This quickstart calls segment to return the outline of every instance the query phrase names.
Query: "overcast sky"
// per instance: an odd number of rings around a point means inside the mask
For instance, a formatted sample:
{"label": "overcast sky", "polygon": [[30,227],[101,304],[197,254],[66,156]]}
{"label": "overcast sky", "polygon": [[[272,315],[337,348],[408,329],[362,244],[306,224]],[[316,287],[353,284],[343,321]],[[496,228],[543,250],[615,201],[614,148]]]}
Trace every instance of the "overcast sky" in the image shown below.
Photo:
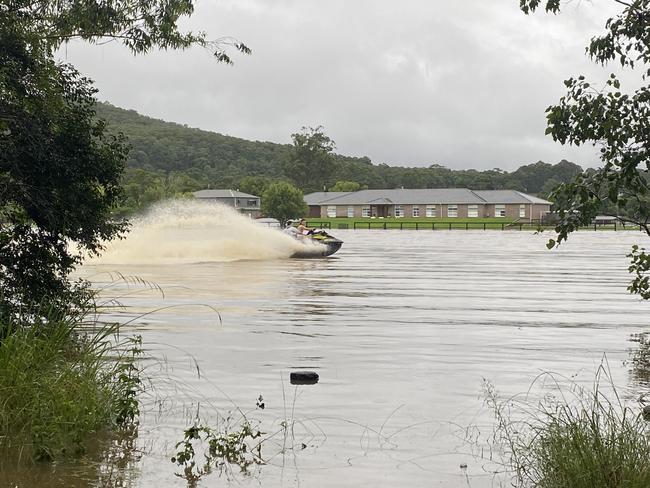
{"label": "overcast sky", "polygon": [[290,143],[290,134],[305,126],[323,125],[341,154],[370,157],[374,163],[408,166],[427,166],[434,163],[453,168],[510,169],[539,160],[555,163],[564,158],[586,166],[597,165],[595,149],[563,147],[544,135],[546,107],[556,102],[564,93],[563,79],[582,73],[598,81],[612,70],[602,69],[585,58],[584,49],[590,37],[603,31],[605,20],[619,10],[612,0],[572,1],[559,17],[540,13],[528,17],[518,10],[518,0],[207,0],[197,2],[196,14],[184,25],[207,32],[209,37],[236,36],[254,50],[250,57],[233,53],[234,67],[216,63],[208,51],[198,48],[182,52],[157,52],[135,57],[117,43],[95,46],[75,42],[62,49],[59,55],[95,81],[100,99],[150,116],[248,139]]}

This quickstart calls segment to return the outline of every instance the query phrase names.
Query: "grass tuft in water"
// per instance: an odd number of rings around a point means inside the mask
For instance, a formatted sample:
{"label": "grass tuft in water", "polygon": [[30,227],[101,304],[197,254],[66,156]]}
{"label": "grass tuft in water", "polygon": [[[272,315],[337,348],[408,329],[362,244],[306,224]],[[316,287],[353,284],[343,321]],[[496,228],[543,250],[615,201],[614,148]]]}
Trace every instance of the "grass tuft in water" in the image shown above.
{"label": "grass tuft in water", "polygon": [[139,337],[117,345],[113,339],[118,326],[83,322],[93,309],[89,309],[84,313],[75,313],[67,317],[41,321],[30,326],[3,323],[3,329],[11,331],[0,341],[0,447],[4,457],[49,461],[83,454],[91,438],[99,432],[133,431],[137,424],[138,408],[137,395],[140,388],[140,382],[136,359],[141,352]]}
{"label": "grass tuft in water", "polygon": [[646,488],[650,486],[650,439],[648,423],[643,420],[640,409],[629,407],[623,403],[602,366],[592,389],[588,390],[571,381],[565,381],[552,375],[542,375],[537,381],[552,381],[554,391],[535,404],[528,401],[529,395],[522,399],[517,397],[501,400],[491,384],[486,384],[486,400],[493,410],[497,421],[495,440],[505,460],[506,469],[512,473],[512,485],[521,488]]}

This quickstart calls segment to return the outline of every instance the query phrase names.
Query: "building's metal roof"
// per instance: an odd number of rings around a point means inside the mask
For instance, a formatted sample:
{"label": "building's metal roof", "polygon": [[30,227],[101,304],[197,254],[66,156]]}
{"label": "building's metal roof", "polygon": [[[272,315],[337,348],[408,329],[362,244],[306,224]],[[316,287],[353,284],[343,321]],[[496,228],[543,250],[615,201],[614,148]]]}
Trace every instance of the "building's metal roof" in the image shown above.
{"label": "building's metal roof", "polygon": [[392,204],[396,202],[394,202],[388,198],[381,197],[365,202],[368,203],[377,205]]}
{"label": "building's metal roof", "polygon": [[540,198],[536,197],[532,195],[520,192],[516,192],[522,195],[526,198],[532,202],[530,203],[537,204],[551,205],[554,203],[547,200]]}
{"label": "building's metal roof", "polygon": [[[344,193],[337,197],[310,204],[313,205],[323,205],[327,204],[336,205],[350,205],[407,204],[442,204],[446,203],[465,204],[479,204],[484,203],[481,199],[470,190],[465,188],[451,188],[449,189],[383,189],[363,190],[352,192]],[[314,194],[305,196],[305,201],[309,197]]]}
{"label": "building's metal roof", "polygon": [[350,192],[314,192],[304,196],[304,200],[307,205],[320,205],[329,200],[335,198],[348,194]]}
{"label": "building's metal roof", "polygon": [[309,205],[414,205],[437,204],[541,204],[551,205],[551,202],[514,190],[480,190],[475,191],[465,188],[445,188],[443,189],[385,189],[363,190],[352,192],[315,192],[304,196],[305,202]]}
{"label": "building's metal roof", "polygon": [[257,196],[253,195],[237,191],[238,190],[222,189],[208,189],[194,192],[194,198],[213,198],[215,199],[220,198],[260,198]]}
{"label": "building's metal roof", "polygon": [[542,204],[551,205],[551,202],[542,199],[528,194],[513,190],[477,190],[473,192],[489,204]]}

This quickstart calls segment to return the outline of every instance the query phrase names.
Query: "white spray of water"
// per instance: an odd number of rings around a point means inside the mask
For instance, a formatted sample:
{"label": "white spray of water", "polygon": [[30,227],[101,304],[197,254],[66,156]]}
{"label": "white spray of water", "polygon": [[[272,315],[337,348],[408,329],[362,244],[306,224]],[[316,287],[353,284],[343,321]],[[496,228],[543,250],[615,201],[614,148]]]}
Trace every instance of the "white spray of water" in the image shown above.
{"label": "white spray of water", "polygon": [[110,242],[100,258],[95,259],[91,262],[106,264],[163,264],[209,262],[223,262],[241,260],[262,260],[288,258],[296,251],[301,249],[303,245],[277,229],[268,228],[224,205],[190,200],[171,200],[154,206],[146,215],[133,221],[131,230],[125,239]]}

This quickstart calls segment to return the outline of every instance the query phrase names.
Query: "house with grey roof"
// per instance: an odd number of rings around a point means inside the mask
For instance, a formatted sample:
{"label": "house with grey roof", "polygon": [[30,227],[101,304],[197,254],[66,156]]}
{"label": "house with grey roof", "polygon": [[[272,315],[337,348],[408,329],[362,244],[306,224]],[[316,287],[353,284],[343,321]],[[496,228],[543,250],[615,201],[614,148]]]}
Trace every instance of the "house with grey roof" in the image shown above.
{"label": "house with grey roof", "polygon": [[351,192],[313,192],[315,193],[310,193],[304,196],[305,203],[309,206],[316,205],[316,206],[320,204],[320,202],[325,201],[329,199],[336,198],[345,195],[349,194]]}
{"label": "house with grey roof", "polygon": [[386,189],[362,190],[354,192],[318,192],[305,195],[305,201],[309,207],[309,217],[320,218],[346,217],[351,218],[378,218],[397,217],[416,218],[420,217],[439,218],[481,218],[492,217],[531,221],[541,219],[544,214],[550,211],[551,202],[514,190],[472,190],[465,188],[444,188],[442,189]]}
{"label": "house with grey roof", "polygon": [[194,198],[205,201],[216,202],[232,207],[241,213],[247,215],[252,218],[259,218],[261,215],[261,200],[259,196],[252,195],[235,190],[227,189],[207,189],[194,192]]}

